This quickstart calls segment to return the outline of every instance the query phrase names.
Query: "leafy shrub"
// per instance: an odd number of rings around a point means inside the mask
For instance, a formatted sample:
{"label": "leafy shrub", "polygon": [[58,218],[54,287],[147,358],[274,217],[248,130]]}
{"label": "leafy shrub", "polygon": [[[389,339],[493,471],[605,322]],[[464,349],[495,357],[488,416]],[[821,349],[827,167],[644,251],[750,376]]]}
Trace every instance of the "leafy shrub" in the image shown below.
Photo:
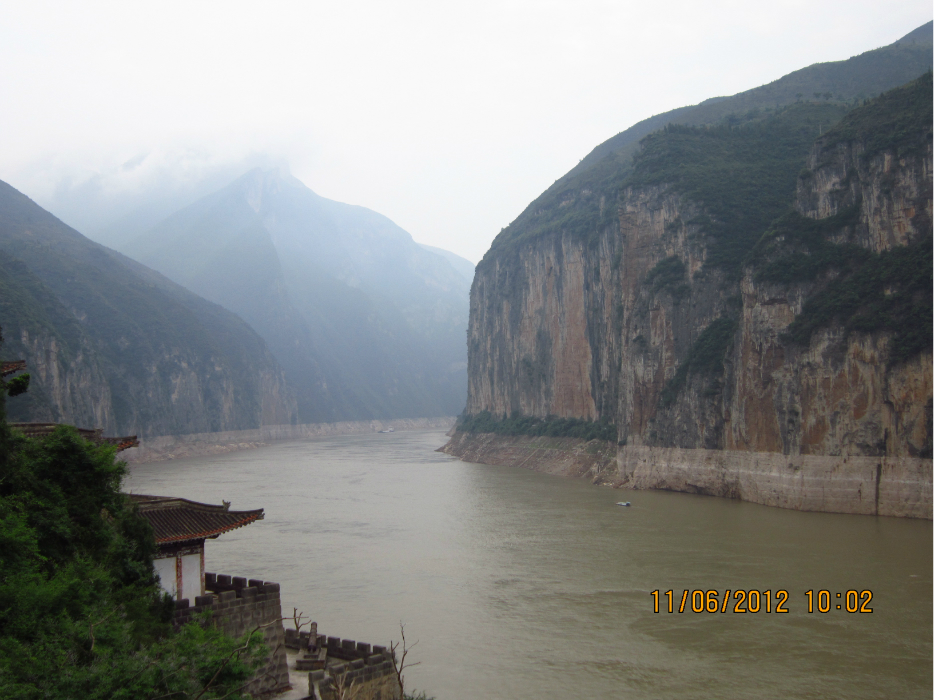
{"label": "leafy shrub", "polygon": [[3,393],[0,389],[0,697],[118,699],[166,697],[240,698],[239,689],[266,655],[261,635],[239,640],[224,635],[204,620],[175,631],[170,622],[175,601],[160,591],[152,565],[155,544],[150,527],[120,490],[126,464],[115,460],[115,447],[87,442],[72,428],[63,426],[44,439],[29,439],[12,431],[5,419]]}

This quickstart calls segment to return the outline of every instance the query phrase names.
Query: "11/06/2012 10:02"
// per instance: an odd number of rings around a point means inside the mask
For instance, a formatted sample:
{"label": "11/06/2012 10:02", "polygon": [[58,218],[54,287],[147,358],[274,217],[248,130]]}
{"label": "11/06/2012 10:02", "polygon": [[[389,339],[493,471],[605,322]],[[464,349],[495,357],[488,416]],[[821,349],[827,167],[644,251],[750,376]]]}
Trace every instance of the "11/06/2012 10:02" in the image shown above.
{"label": "11/06/2012 10:02", "polygon": [[[654,613],[659,613],[666,608],[668,613],[678,612],[711,613],[756,613],[761,612],[789,613],[788,604],[789,595],[786,589],[775,590],[773,606],[773,592],[769,590],[742,589],[734,590],[726,589],[721,599],[720,591],[714,589],[702,590],[684,590],[680,598],[680,602],[676,607],[674,591],[670,590],[663,592],[656,590],[651,592]],[[872,599],[872,592],[868,590],[857,591],[851,589],[842,594],[836,592],[835,597],[841,601],[834,606],[833,596],[829,590],[806,591],[808,613],[815,613],[815,602],[817,612],[826,613],[834,609],[854,613],[872,613],[872,609],[869,605]]]}

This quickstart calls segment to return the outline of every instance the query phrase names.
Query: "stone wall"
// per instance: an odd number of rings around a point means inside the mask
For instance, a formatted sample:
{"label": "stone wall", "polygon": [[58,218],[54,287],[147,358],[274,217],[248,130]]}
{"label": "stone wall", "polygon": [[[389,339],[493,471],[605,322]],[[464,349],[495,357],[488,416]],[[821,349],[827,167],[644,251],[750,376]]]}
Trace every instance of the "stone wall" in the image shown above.
{"label": "stone wall", "polygon": [[365,421],[291,425],[268,425],[257,429],[247,430],[167,436],[163,436],[142,440],[139,446],[121,452],[120,458],[130,463],[151,462],[213,454],[220,454],[263,446],[278,440],[292,440],[306,438],[375,433],[392,428],[396,431],[424,429],[448,430],[454,425],[455,417],[395,419]]}
{"label": "stone wall", "polygon": [[285,635],[282,620],[279,584],[264,581],[211,573],[205,573],[205,589],[209,594],[196,597],[193,607],[188,599],[177,600],[174,622],[177,627],[192,621],[195,615],[211,610],[213,623],[226,634],[239,637],[258,628],[262,631],[264,641],[271,652],[266,665],[259,670],[255,678],[246,686],[246,691],[255,696],[262,696],[286,690],[290,687],[287,660],[285,650]]}
{"label": "stone wall", "polygon": [[304,657],[296,660],[296,670],[308,672],[308,698],[316,700],[337,700],[342,697],[352,697],[356,700],[397,700],[401,694],[394,668],[392,651],[383,646],[379,646],[348,639],[318,635],[314,623],[312,633],[290,629],[285,632],[285,646],[305,653]]}

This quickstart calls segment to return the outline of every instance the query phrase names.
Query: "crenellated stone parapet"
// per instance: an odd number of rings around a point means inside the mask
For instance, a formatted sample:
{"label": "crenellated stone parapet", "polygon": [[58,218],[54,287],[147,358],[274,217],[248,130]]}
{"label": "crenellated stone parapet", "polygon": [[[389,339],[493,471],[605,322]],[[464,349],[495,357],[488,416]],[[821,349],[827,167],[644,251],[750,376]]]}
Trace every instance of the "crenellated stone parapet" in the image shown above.
{"label": "crenellated stone parapet", "polygon": [[386,647],[347,639],[317,634],[317,628],[313,622],[311,631],[285,630],[285,646],[303,653],[296,661],[296,671],[308,671],[308,698],[318,700],[336,700],[341,697],[353,697],[362,700],[397,700],[401,695],[393,662],[393,652]]}
{"label": "crenellated stone parapet", "polygon": [[270,654],[266,664],[246,686],[245,691],[256,697],[264,697],[290,689],[289,664],[286,648],[300,652],[293,671],[308,673],[308,700],[337,700],[342,697],[353,697],[359,700],[399,700],[401,695],[394,668],[392,651],[388,647],[318,634],[316,623],[311,623],[311,630],[283,629],[279,583],[205,572],[205,595],[195,597],[194,604],[188,599],[176,600],[174,623],[177,627],[196,620],[199,614],[210,610],[212,623],[229,636],[239,637],[259,628]]}
{"label": "crenellated stone parapet", "polygon": [[208,611],[212,613],[212,623],[229,636],[239,637],[258,628],[262,631],[264,641],[270,652],[267,662],[244,689],[255,697],[283,691],[290,687],[288,665],[285,649],[285,633],[282,623],[279,583],[205,572],[205,595],[196,597],[192,606],[190,599],[177,600],[173,623],[178,627],[194,620],[196,615]]}

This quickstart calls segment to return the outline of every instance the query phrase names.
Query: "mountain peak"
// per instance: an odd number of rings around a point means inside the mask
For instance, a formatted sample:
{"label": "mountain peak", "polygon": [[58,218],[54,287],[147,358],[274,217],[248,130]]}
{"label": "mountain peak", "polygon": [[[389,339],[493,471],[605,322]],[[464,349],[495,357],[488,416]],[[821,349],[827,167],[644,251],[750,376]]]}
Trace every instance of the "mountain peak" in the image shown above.
{"label": "mountain peak", "polygon": [[934,45],[934,21],[930,21],[922,25],[895,42],[896,45],[901,44]]}
{"label": "mountain peak", "polygon": [[304,184],[292,175],[287,163],[270,168],[255,167],[242,176],[234,185],[241,190],[248,204],[255,212],[259,213],[265,198],[270,195],[275,195],[287,187],[308,189]]}

